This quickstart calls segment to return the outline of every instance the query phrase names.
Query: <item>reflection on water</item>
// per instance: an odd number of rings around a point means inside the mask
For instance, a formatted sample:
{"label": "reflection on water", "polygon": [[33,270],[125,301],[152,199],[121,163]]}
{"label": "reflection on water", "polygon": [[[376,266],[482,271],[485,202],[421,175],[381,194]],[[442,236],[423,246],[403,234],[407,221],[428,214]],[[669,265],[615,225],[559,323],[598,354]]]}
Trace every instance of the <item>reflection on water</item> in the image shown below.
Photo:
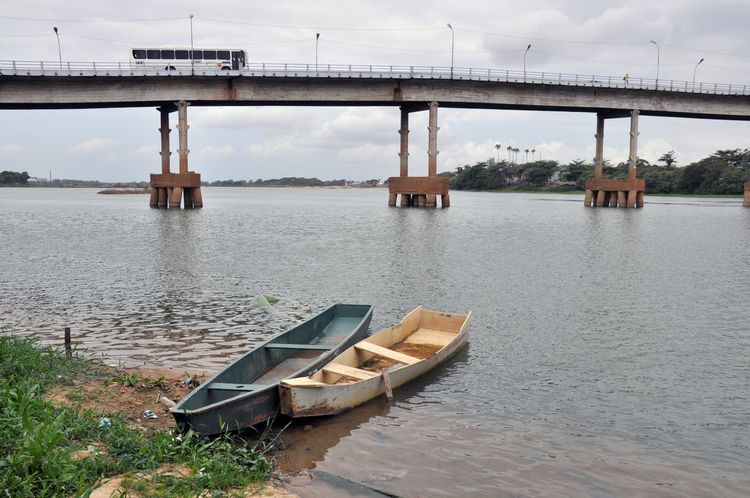
{"label": "reflection on water", "polygon": [[[315,468],[395,494],[410,496],[514,494],[527,495],[729,495],[750,493],[746,470],[750,455],[748,380],[750,258],[750,211],[739,208],[741,200],[648,199],[644,210],[584,209],[578,197],[454,192],[450,210],[388,208],[383,190],[208,189],[205,209],[192,211],[151,210],[143,196],[97,196],[93,190],[0,189],[0,323],[12,331],[61,344],[63,327],[72,326],[74,341],[115,361],[156,363],[190,369],[217,369],[253,345],[336,302],[374,303],[373,330],[393,324],[417,305],[457,312],[474,311],[470,344],[451,362],[398,390],[391,407],[379,400],[341,416],[297,424],[287,437],[284,468]],[[283,298],[271,313],[261,310],[255,299],[263,291]]]}

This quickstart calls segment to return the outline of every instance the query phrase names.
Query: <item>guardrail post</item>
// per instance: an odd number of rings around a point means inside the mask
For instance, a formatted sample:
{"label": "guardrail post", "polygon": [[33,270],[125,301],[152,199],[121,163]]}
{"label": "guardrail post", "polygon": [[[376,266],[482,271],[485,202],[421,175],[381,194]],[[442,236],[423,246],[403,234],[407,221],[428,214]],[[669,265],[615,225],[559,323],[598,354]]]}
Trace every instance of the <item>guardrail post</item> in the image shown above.
{"label": "guardrail post", "polygon": [[93,70],[95,76],[96,74],[96,64],[95,62],[91,63],[93,64]]}
{"label": "guardrail post", "polygon": [[43,63],[44,65],[43,61],[40,61],[40,65],[41,75],[44,76],[44,68]]}
{"label": "guardrail post", "polygon": [[13,71],[14,75],[17,75],[16,63],[15,59],[12,63]]}
{"label": "guardrail post", "polygon": [[506,77],[505,81],[508,82],[509,82],[509,70],[506,69],[505,74],[506,72]]}
{"label": "guardrail post", "polygon": [[714,87],[714,92],[716,95],[717,91],[717,85],[715,82]]}
{"label": "guardrail post", "polygon": [[471,81],[472,77],[472,68],[469,68],[469,78]]}
{"label": "guardrail post", "polygon": [[414,70],[413,66],[410,66],[410,77],[413,78],[414,74]]}

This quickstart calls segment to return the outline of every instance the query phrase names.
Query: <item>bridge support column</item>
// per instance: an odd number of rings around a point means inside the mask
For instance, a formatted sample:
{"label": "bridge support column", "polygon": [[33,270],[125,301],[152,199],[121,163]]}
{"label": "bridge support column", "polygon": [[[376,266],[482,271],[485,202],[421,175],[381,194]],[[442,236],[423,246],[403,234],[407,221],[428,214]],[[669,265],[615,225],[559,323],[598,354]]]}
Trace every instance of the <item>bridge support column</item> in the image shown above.
{"label": "bridge support column", "polygon": [[750,181],[748,181],[744,183],[744,197],[743,206],[748,207],[750,207]]}
{"label": "bridge support column", "polygon": [[[401,196],[400,203],[401,207],[412,206],[436,207],[437,203],[437,196],[441,196],[441,206],[446,207],[450,206],[450,198],[448,190],[448,178],[437,177],[437,133],[439,129],[438,124],[438,102],[434,101],[424,105],[401,106],[401,126],[399,130],[400,140],[400,176],[389,178],[389,206],[396,206],[399,194]],[[420,110],[428,110],[428,177],[409,177],[408,172],[408,155],[409,113]]]}
{"label": "bridge support column", "polygon": [[608,206],[613,208],[617,206],[631,208],[644,206],[644,200],[645,180],[637,178],[637,143],[639,110],[634,110],[629,113],[631,119],[630,134],[629,163],[628,178],[624,180],[616,179],[604,179],[603,174],[603,151],[604,121],[607,116],[602,113],[597,113],[596,151],[594,177],[588,179],[585,183],[585,190],[584,205],[588,207],[594,205],[598,207]]}
{"label": "bridge support column", "polygon": [[[188,102],[180,101],[175,105],[159,107],[161,125],[159,130],[161,134],[161,174],[151,174],[151,194],[150,203],[151,207],[174,208],[180,208],[184,203],[184,208],[199,208],[203,206],[200,188],[200,175],[188,170],[188,135],[187,112]],[[179,162],[179,173],[171,173],[170,168],[169,114],[174,111],[178,112]]]}

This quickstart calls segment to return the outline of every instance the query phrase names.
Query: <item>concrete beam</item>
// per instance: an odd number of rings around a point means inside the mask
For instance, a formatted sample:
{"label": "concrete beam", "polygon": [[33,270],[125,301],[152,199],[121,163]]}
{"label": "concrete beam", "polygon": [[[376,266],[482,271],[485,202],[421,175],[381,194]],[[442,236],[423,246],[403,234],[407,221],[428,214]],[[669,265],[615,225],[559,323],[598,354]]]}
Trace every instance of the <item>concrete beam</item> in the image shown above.
{"label": "concrete beam", "polygon": [[408,176],[408,157],[409,153],[408,151],[409,119],[409,111],[402,107],[401,108],[401,126],[399,130],[400,138],[400,150],[399,154],[400,160],[400,176],[404,177]]}
{"label": "concrete beam", "polygon": [[161,153],[160,151],[161,159],[162,173],[170,173],[170,156],[171,156],[169,135],[171,131],[169,127],[169,111],[164,108],[158,108],[160,115],[160,126],[159,130],[161,135]]}
{"label": "concrete beam", "polygon": [[178,111],[178,122],[179,144],[178,155],[179,153],[179,173],[188,173],[188,155],[189,151],[188,146],[188,137],[187,110],[188,103],[183,100],[177,103]]}
{"label": "concrete beam", "polygon": [[596,139],[595,166],[595,178],[601,179],[603,175],[603,150],[604,128],[604,122],[605,118],[604,113],[597,113],[597,129],[595,137]]}
{"label": "concrete beam", "polygon": [[630,140],[629,155],[629,166],[628,179],[633,182],[637,177],[637,141],[639,133],[638,130],[638,121],[639,111],[636,109],[631,112]]}

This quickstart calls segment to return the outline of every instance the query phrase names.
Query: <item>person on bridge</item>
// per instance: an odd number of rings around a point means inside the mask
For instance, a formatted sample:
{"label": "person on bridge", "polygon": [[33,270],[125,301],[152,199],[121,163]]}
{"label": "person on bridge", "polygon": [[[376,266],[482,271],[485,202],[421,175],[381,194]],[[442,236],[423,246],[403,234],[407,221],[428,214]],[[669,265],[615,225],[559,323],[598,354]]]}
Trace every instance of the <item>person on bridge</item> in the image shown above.
{"label": "person on bridge", "polygon": [[627,85],[629,81],[629,74],[626,73],[623,78],[624,84]]}

